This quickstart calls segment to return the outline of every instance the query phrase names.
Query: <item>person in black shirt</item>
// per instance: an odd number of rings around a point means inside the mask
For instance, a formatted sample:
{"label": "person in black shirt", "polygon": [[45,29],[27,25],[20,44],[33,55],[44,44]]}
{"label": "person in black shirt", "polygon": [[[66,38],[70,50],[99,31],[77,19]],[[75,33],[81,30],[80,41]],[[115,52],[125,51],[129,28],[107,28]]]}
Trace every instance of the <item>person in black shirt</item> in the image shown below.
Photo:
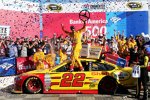
{"label": "person in black shirt", "polygon": [[148,82],[149,80],[147,67],[148,67],[149,58],[150,54],[147,53],[146,50],[142,50],[139,56],[139,62],[141,70],[141,75],[138,79],[137,93],[136,94],[138,100],[141,100],[140,98],[141,84],[142,82],[143,89],[144,91],[142,100],[147,100],[148,100]]}
{"label": "person in black shirt", "polygon": [[132,66],[132,64],[135,64],[133,63],[138,62],[139,53],[138,50],[138,46],[134,46],[134,48],[132,49],[130,49],[130,55],[129,66]]}

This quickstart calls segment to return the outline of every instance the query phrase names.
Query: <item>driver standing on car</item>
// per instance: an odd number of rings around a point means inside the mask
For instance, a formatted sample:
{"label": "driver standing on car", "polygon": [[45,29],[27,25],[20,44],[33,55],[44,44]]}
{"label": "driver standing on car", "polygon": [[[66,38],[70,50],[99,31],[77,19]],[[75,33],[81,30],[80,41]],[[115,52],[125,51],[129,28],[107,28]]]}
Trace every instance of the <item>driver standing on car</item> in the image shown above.
{"label": "driver standing on car", "polygon": [[85,30],[86,23],[87,22],[83,21],[84,23],[82,28],[78,30],[75,30],[75,27],[73,26],[70,27],[71,31],[72,32],[69,32],[64,29],[64,25],[62,23],[61,27],[62,25],[62,30],[71,37],[72,37],[73,43],[73,50],[71,59],[72,61],[70,68],[70,71],[73,71],[74,69],[75,64],[77,61],[77,65],[78,64],[81,71],[84,71],[84,69],[79,58],[81,49],[82,49],[82,44],[81,40],[82,36],[82,32],[86,31]]}
{"label": "driver standing on car", "polygon": [[140,61],[139,62],[141,66],[140,69],[141,67],[141,74],[140,78],[138,78],[137,94],[137,96],[138,100],[140,100],[140,96],[141,86],[141,82],[143,87],[144,93],[142,100],[148,100],[148,82],[149,80],[147,66],[148,68],[149,57],[150,55],[145,49],[141,52],[143,53],[143,57],[142,57],[138,60],[142,60]]}

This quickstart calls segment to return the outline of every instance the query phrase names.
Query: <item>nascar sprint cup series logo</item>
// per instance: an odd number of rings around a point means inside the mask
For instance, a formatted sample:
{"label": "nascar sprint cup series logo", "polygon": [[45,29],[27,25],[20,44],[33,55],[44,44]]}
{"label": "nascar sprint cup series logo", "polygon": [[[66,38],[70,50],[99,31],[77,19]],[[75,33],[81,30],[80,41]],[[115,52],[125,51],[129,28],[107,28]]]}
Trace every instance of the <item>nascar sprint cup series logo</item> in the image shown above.
{"label": "nascar sprint cup series logo", "polygon": [[49,4],[47,7],[47,9],[51,11],[58,12],[62,10],[62,6],[61,6],[57,4]]}
{"label": "nascar sprint cup series logo", "polygon": [[142,8],[142,4],[137,2],[129,2],[128,4],[127,2],[127,7],[131,9],[132,10],[138,10]]}

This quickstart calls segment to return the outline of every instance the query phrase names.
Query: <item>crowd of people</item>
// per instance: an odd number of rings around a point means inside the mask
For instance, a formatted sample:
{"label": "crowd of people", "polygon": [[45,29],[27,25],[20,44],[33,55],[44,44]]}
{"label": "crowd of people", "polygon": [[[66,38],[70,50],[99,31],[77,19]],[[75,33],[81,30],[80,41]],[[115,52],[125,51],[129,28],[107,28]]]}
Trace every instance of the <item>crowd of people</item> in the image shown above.
{"label": "crowd of people", "polygon": [[[69,36],[67,36],[63,37],[62,35],[58,36],[56,35],[58,34],[54,33],[52,38],[50,38],[46,36],[42,38],[40,38],[37,36],[36,36],[33,38],[27,38],[23,37],[19,38],[16,38],[16,40],[12,40],[12,39],[8,37],[4,38],[0,38],[0,57],[28,57],[33,55],[38,51],[39,47],[45,56],[46,55],[52,52],[61,58],[61,55],[64,54],[68,57],[65,58],[70,58],[72,51],[73,48],[72,47],[73,41],[71,37]],[[111,53],[111,54],[125,59],[129,62],[128,66],[130,66],[134,62],[138,62],[137,56],[138,54],[138,56],[142,54],[142,50],[144,50],[144,46],[143,45],[145,44],[144,39],[143,37],[139,35],[134,37],[133,35],[130,35],[130,37],[126,37],[122,34],[124,34],[124,32],[120,33],[119,31],[114,30],[114,36],[111,37],[111,39],[106,39],[106,36],[102,34],[101,34],[96,38],[92,38],[92,36],[88,36],[88,38],[84,33],[82,36],[81,40],[82,44],[89,44],[92,46],[101,46],[103,49],[102,54],[105,53]],[[61,47],[61,51],[60,49]]]}

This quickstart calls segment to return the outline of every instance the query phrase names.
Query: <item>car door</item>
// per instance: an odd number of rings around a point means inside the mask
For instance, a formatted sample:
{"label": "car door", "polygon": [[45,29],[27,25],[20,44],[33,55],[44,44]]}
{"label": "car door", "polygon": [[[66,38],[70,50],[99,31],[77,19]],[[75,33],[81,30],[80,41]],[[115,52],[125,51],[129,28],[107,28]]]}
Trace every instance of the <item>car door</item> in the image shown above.
{"label": "car door", "polygon": [[[51,79],[51,89],[53,90],[72,91],[79,91],[79,90],[83,91],[96,90],[97,88],[98,87],[94,86],[93,82],[95,82],[94,76],[92,76],[91,72],[89,70],[83,71],[82,72],[78,70],[75,69],[75,71],[71,72],[70,73],[69,68],[70,64],[68,63],[69,64],[65,64],[58,68],[52,71],[54,72],[50,73]],[[88,68],[89,67],[89,63],[87,62],[85,62],[83,63],[84,67]],[[90,88],[93,86],[95,88]]]}

